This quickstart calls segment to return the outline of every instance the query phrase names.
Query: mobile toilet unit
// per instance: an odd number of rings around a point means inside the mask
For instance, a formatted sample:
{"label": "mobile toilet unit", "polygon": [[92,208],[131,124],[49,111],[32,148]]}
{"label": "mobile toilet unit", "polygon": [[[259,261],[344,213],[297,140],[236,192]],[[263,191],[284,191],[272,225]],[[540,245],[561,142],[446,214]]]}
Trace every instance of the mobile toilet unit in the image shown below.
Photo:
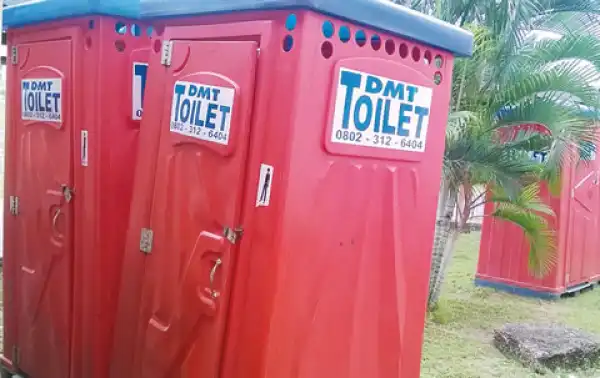
{"label": "mobile toilet unit", "polygon": [[[528,268],[529,244],[522,230],[514,224],[490,217],[484,218],[475,284],[479,286],[490,287],[520,295],[548,299],[558,298],[566,294],[577,293],[600,282],[600,254],[598,250],[600,238],[600,163],[596,157],[597,145],[586,153],[574,152],[576,156],[564,167],[561,179],[561,190],[558,196],[552,195],[545,184],[541,188],[541,198],[555,213],[555,217],[548,217],[550,227],[556,231],[556,247],[555,263],[551,271],[543,277],[535,277]],[[536,152],[531,156],[541,162],[547,157],[544,153]],[[485,214],[491,214],[494,209],[494,203],[486,203]]]}
{"label": "mobile toilet unit", "polygon": [[86,1],[46,0],[42,1],[11,1],[3,10],[3,21],[8,30],[8,81],[7,85],[4,259],[4,344],[2,360],[5,370],[32,378],[107,378],[109,356],[129,210],[139,130],[140,102],[150,44],[145,28],[128,20],[139,15],[138,0]]}
{"label": "mobile toilet unit", "polygon": [[146,147],[139,152],[112,361],[111,378],[274,378],[419,377],[431,252],[452,77],[453,55],[468,56],[472,51],[472,34],[388,1],[363,0],[187,1],[153,1],[142,1],[142,16],[151,18],[161,38],[153,43],[140,142]]}

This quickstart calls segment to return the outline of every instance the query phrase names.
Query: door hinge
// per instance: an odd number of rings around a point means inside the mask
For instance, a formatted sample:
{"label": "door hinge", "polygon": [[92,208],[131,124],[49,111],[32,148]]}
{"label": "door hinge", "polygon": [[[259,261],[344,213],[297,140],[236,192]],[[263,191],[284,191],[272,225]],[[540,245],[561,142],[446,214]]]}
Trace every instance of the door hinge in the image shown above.
{"label": "door hinge", "polygon": [[236,244],[239,239],[243,236],[243,229],[240,227],[233,229],[229,227],[225,227],[224,230],[224,236],[230,243],[235,244]]}
{"label": "door hinge", "polygon": [[14,216],[18,215],[19,213],[19,197],[15,196],[11,196],[9,197],[10,205],[9,203],[10,210],[10,214]]}
{"label": "door hinge", "polygon": [[145,252],[143,253],[149,254],[152,252],[153,242],[153,230],[151,229],[146,228],[142,228],[141,232],[140,241],[140,251]]}
{"label": "door hinge", "polygon": [[161,64],[167,67],[170,67],[172,62],[173,42],[174,41],[164,40],[162,44],[161,53]]}
{"label": "door hinge", "polygon": [[18,50],[16,46],[12,46],[11,49],[11,63],[14,65],[18,64]]}
{"label": "door hinge", "polygon": [[13,345],[12,352],[12,358],[15,369],[16,367],[17,369],[20,363],[20,354],[19,347],[15,345]]}

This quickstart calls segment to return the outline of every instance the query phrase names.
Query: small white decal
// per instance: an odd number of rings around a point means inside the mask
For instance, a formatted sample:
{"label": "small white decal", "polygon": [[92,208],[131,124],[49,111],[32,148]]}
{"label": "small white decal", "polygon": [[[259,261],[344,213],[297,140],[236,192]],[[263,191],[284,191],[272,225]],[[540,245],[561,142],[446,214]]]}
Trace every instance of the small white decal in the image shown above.
{"label": "small white decal", "polygon": [[143,112],[143,103],[146,84],[148,68],[148,64],[140,62],[134,62],[133,65],[132,93],[132,120],[141,120]]}
{"label": "small white decal", "polygon": [[225,145],[229,143],[232,112],[235,93],[235,89],[182,81],[177,81],[174,86],[170,123],[170,130],[176,133],[198,139]]}
{"label": "small white decal", "polygon": [[266,207],[270,205],[271,190],[272,186],[274,169],[271,165],[261,164],[260,173],[256,204],[256,207]]}
{"label": "small white decal", "polygon": [[21,83],[22,96],[22,119],[27,120],[51,122],[62,122],[62,83],[61,79],[48,79],[40,78],[38,79],[23,79]]}

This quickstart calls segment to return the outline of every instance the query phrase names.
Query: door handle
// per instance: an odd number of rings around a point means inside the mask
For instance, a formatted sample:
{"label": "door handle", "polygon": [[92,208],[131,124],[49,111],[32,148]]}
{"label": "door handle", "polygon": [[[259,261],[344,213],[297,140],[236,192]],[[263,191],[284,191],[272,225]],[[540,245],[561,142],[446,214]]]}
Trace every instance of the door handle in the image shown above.
{"label": "door handle", "polygon": [[52,221],[52,225],[53,229],[56,229],[57,222],[59,217],[61,213],[61,208],[59,207],[57,207],[54,215]]}
{"label": "door handle", "polygon": [[211,289],[210,288],[211,295],[213,298],[217,298],[221,295],[220,294],[219,292],[213,289],[214,285],[215,276],[218,269],[222,264],[222,261],[219,257],[215,262],[210,272],[209,278]]}

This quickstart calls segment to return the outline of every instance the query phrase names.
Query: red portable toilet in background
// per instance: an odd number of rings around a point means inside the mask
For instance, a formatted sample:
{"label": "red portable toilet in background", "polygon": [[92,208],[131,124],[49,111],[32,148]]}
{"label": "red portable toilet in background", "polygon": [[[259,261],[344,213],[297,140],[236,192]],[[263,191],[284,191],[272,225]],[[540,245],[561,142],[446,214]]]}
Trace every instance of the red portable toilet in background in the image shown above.
{"label": "red portable toilet in background", "polygon": [[4,23],[8,28],[8,58],[5,209],[4,252],[4,343],[2,362],[8,371],[32,378],[106,378],[126,230],[137,147],[142,90],[150,43],[144,27],[119,16],[139,16],[138,1],[47,1],[12,1],[4,10]]}
{"label": "red portable toilet in background", "polygon": [[[600,279],[600,256],[598,252],[600,217],[600,164],[596,157],[597,146],[593,146],[590,153],[581,155],[567,164],[563,171],[560,196],[554,196],[550,194],[546,185],[542,186],[541,198],[555,211],[555,217],[549,217],[550,226],[556,231],[556,264],[546,277],[538,278],[531,274],[528,268],[529,245],[522,230],[516,225],[490,217],[484,218],[477,271],[475,281],[476,285],[490,287],[524,296],[552,299],[571,293],[577,293],[596,284]],[[546,153],[534,152],[531,157],[540,161],[545,159]],[[494,203],[487,203],[484,214],[491,214],[494,209]]]}
{"label": "red portable toilet in background", "polygon": [[453,54],[468,56],[472,49],[472,34],[387,1],[364,0],[240,1],[184,2],[142,1],[142,15],[155,17],[161,40],[153,43],[141,139],[145,147],[138,156],[129,233],[123,271],[110,377],[161,378],[283,378],[418,377],[433,234],[452,76]]}

